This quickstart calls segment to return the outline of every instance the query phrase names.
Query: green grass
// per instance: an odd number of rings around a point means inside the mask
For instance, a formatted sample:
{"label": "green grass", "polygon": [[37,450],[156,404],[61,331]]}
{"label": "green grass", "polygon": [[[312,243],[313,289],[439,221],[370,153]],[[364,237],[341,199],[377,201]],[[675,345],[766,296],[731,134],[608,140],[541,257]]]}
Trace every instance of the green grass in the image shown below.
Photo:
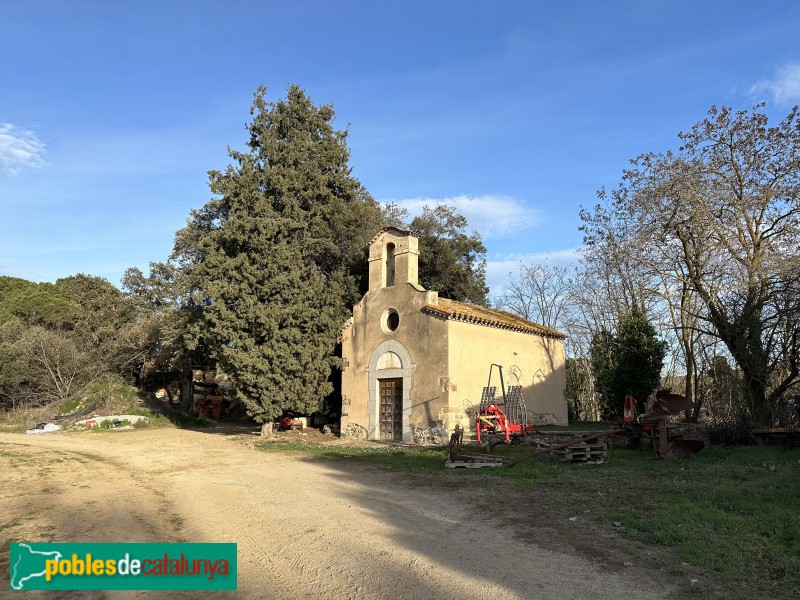
{"label": "green grass", "polygon": [[570,422],[568,426],[548,425],[537,425],[535,430],[546,432],[556,432],[563,431],[568,432],[583,431],[587,431],[591,432],[596,431],[607,431],[615,428],[614,423],[606,421],[593,421],[589,422]]}
{"label": "green grass", "polygon": [[537,480],[555,495],[569,497],[572,512],[589,512],[599,523],[622,523],[621,534],[643,543],[667,549],[679,564],[684,562],[710,572],[721,582],[752,585],[772,585],[785,590],[800,589],[800,450],[775,447],[736,447],[732,448],[710,448],[692,457],[662,461],[653,460],[648,453],[616,449],[608,463],[599,466],[551,464],[534,459],[509,470],[508,476],[520,483]]}
{"label": "green grass", "polygon": [[76,395],[55,405],[56,413],[62,415],[72,414],[96,406],[95,412],[102,414],[116,413],[129,407],[137,407],[137,401],[142,395],[134,387],[112,377],[108,377],[90,384],[81,389]]}
{"label": "green grass", "polygon": [[390,470],[395,470],[411,473],[435,473],[442,470],[444,453],[441,448],[400,448],[392,446],[380,447],[334,446],[319,444],[279,440],[281,441],[257,442],[256,447],[266,451],[308,455],[331,460],[343,460],[351,463],[372,466]]}
{"label": "green grass", "polygon": [[[277,441],[256,444],[265,451],[298,453],[324,460],[346,461],[416,475],[409,478],[416,484],[441,486],[466,485],[500,489],[512,488],[516,494],[526,494],[559,516],[582,514],[609,530],[616,521],[621,536],[663,550],[673,562],[671,569],[678,573],[683,562],[701,569],[723,585],[747,586],[780,594],[800,590],[800,450],[777,447],[708,448],[696,456],[664,461],[652,460],[650,453],[616,449],[605,464],[597,465],[572,465],[541,457],[523,462],[513,468],[462,470],[444,469],[445,449],[411,449],[392,447],[352,447]],[[492,452],[513,459],[532,452],[529,448],[498,448]]]}
{"label": "green grass", "polygon": [[76,413],[87,409],[95,404],[95,400],[90,397],[77,397],[63,402],[57,405],[54,412],[60,415],[67,415]]}

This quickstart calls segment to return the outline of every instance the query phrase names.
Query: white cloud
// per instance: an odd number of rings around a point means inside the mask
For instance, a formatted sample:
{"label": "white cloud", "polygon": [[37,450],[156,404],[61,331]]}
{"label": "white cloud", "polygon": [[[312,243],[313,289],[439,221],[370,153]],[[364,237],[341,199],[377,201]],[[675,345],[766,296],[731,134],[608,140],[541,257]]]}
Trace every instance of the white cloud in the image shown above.
{"label": "white cloud", "polygon": [[421,214],[423,207],[427,205],[431,207],[442,204],[454,207],[458,213],[467,218],[469,227],[477,231],[485,238],[501,236],[512,232],[530,229],[539,222],[539,212],[516,199],[507,196],[495,195],[475,196],[459,195],[454,197],[436,198],[417,198],[397,200],[382,200],[386,204],[393,203],[407,211],[411,217]]}
{"label": "white cloud", "polygon": [[509,283],[511,278],[517,275],[520,264],[531,264],[544,261],[553,266],[568,266],[577,264],[580,257],[579,250],[575,248],[536,253],[503,255],[487,260],[486,269],[486,280],[493,296],[503,294],[503,290]]}
{"label": "white cloud", "polygon": [[800,101],[800,63],[791,63],[782,67],[778,70],[774,79],[768,79],[762,80],[753,85],[750,90],[751,94],[758,96],[769,94],[778,105],[785,105]]}
{"label": "white cloud", "polygon": [[32,132],[21,129],[9,123],[0,123],[0,173],[15,175],[25,170],[39,167],[44,164],[45,144]]}

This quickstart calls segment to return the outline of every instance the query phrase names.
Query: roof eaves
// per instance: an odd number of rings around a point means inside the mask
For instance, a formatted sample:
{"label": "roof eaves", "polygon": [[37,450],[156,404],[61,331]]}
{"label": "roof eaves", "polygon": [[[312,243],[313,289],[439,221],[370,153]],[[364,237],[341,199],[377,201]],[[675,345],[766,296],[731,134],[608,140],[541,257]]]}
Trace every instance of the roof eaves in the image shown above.
{"label": "roof eaves", "polygon": [[542,336],[557,339],[566,339],[567,336],[557,331],[546,327],[533,324],[529,325],[515,323],[502,320],[498,318],[489,318],[481,316],[473,315],[463,312],[459,312],[457,309],[447,310],[435,305],[425,305],[425,310],[438,316],[451,320],[455,320],[469,323]]}

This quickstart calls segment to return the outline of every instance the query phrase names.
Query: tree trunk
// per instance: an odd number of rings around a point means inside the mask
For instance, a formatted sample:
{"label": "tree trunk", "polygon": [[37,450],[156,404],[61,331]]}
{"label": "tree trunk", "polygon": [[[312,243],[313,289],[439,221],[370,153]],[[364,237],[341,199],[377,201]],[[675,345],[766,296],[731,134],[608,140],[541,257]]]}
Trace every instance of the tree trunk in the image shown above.
{"label": "tree trunk", "polygon": [[755,378],[750,378],[746,383],[749,397],[751,417],[753,420],[753,425],[757,427],[770,427],[772,419],[772,410],[767,400],[766,389],[762,382]]}
{"label": "tree trunk", "polygon": [[274,432],[274,426],[273,422],[269,421],[262,422],[261,433],[261,437],[272,437]]}
{"label": "tree trunk", "polygon": [[181,407],[182,411],[188,414],[194,408],[193,389],[191,374],[191,372],[188,377],[184,376],[181,387],[182,388],[181,397]]}

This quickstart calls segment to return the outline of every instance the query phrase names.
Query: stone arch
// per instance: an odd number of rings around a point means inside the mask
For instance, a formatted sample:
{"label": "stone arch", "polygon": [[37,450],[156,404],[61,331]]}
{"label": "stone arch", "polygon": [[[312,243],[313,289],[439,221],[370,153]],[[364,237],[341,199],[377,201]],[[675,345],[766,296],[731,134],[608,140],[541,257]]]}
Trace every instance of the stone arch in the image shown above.
{"label": "stone arch", "polygon": [[[371,356],[367,370],[369,390],[369,423],[367,437],[374,440],[380,439],[379,406],[380,402],[379,391],[379,379],[387,379],[402,378],[402,440],[410,443],[413,439],[410,425],[411,411],[411,405],[410,392],[412,380],[412,374],[416,366],[411,360],[410,354],[403,344],[395,340],[387,340],[376,347]],[[396,364],[398,359],[400,364],[398,369]]]}

